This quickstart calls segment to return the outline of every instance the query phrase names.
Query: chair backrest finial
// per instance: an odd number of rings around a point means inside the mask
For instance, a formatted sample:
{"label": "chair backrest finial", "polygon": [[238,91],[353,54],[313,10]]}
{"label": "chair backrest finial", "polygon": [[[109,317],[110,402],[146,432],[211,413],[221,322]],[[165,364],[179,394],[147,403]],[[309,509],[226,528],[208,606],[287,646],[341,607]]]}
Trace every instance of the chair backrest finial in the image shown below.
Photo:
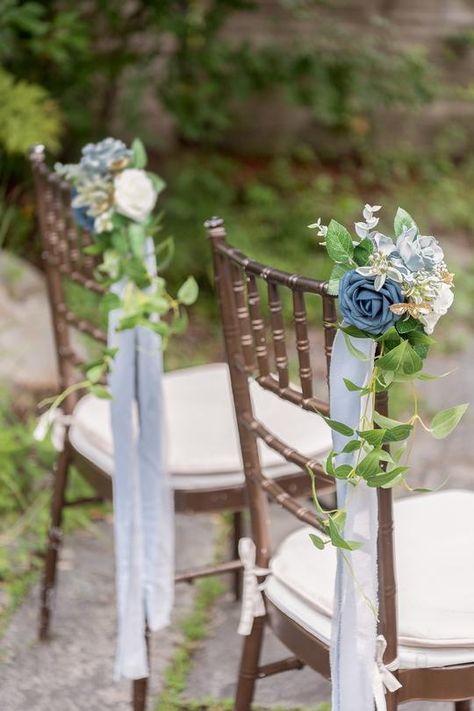
{"label": "chair backrest finial", "polygon": [[45,145],[41,144],[34,144],[28,149],[28,154],[31,162],[35,162],[37,163],[45,161],[46,152]]}

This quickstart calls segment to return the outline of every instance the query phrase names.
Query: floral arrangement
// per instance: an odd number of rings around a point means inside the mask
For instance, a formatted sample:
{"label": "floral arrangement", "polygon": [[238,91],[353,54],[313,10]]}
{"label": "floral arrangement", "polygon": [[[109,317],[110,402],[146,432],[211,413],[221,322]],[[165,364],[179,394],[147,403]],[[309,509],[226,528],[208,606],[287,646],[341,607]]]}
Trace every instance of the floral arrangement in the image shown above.
{"label": "floral arrangement", "polygon": [[[407,481],[409,442],[419,424],[435,438],[444,438],[455,428],[467,408],[466,404],[455,406],[437,413],[427,425],[418,412],[417,394],[414,387],[414,412],[408,420],[402,422],[384,416],[375,409],[375,394],[391,389],[393,384],[437,378],[423,371],[424,361],[434,340],[431,335],[440,317],[446,314],[453,302],[453,277],[446,265],[443,251],[435,237],[422,235],[412,217],[400,207],[395,216],[393,238],[377,230],[381,206],[365,204],[362,221],[355,223],[355,236],[351,234],[344,226],[333,220],[326,226],[319,220],[308,227],[315,229],[334,265],[328,284],[328,293],[339,296],[339,305],[342,321],[339,326],[351,355],[360,360],[368,360],[357,346],[357,339],[372,339],[377,345],[373,370],[367,383],[354,383],[345,377],[344,382],[348,391],[358,391],[368,404],[361,422],[360,428],[356,430],[330,418],[325,418],[330,427],[348,439],[341,452],[331,451],[325,463],[327,475],[347,480],[354,485],[363,480],[370,487],[392,487],[401,483],[412,490]],[[332,544],[351,550],[357,544],[343,539],[344,511],[323,512],[315,498]],[[353,464],[334,464],[337,455],[354,453]],[[326,543],[317,536],[311,536],[316,547],[323,547]]]}
{"label": "floral arrangement", "polygon": [[[117,308],[122,309],[123,315],[118,325],[119,330],[144,326],[159,334],[165,347],[170,335],[182,331],[187,324],[186,314],[180,305],[190,305],[197,299],[198,287],[193,277],[189,277],[180,288],[175,299],[166,291],[166,282],[159,273],[170,263],[174,248],[170,237],[155,245],[156,256],[162,260],[157,265],[157,274],[149,268],[150,258],[155,259],[154,254],[149,255],[149,239],[156,237],[161,228],[161,215],[154,212],[158,197],[166,184],[157,174],[146,170],[147,158],[145,149],[140,139],[135,139],[130,147],[120,140],[109,137],[95,144],[88,144],[83,148],[80,162],[76,164],[55,164],[55,171],[71,185],[73,213],[78,226],[92,234],[93,243],[83,249],[86,253],[101,256],[101,261],[96,270],[96,278],[108,289],[115,284],[126,284],[123,289],[112,289],[103,297],[101,306],[105,312]],[[98,393],[106,394],[97,384],[109,369],[114,353],[106,349],[103,359],[87,366],[86,375]]]}

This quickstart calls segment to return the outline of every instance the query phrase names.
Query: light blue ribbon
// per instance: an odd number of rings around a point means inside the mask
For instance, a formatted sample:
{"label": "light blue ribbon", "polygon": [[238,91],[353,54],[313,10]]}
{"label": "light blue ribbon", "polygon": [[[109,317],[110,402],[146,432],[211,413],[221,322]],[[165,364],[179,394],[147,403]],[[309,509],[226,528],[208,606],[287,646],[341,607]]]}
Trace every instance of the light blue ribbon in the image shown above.
{"label": "light blue ribbon", "polygon": [[[337,550],[337,567],[331,645],[332,711],[370,711],[374,706],[373,684],[377,629],[375,611],[377,607],[377,538],[378,526],[376,490],[368,487],[362,481],[355,487],[343,480],[336,480],[338,507],[347,510],[344,534],[345,539],[358,541],[363,544],[360,549],[353,551]],[[366,402],[357,391],[349,391],[344,382],[344,377],[363,387],[368,381],[374,368],[375,343],[370,339],[351,338],[352,343],[363,355],[365,360],[358,359],[349,350],[342,331],[338,331],[333,346],[330,376],[330,414],[332,419],[342,422],[354,429],[359,429]],[[333,431],[333,449],[339,453],[351,438]],[[335,465],[354,464],[356,453],[346,453],[335,456]]]}
{"label": "light blue ribbon", "polygon": [[[152,630],[158,630],[169,623],[174,591],[174,530],[173,494],[169,475],[165,467],[164,444],[164,415],[162,385],[162,355],[160,338],[149,329],[141,327],[117,332],[116,327],[122,315],[120,309],[110,313],[108,343],[109,347],[118,347],[109,381],[112,396],[111,405],[111,418],[114,446],[114,512],[118,622],[118,635],[115,676],[136,679],[148,676],[149,670],[145,637],[146,625]],[[155,262],[152,241],[147,242],[149,271],[153,273]],[[123,283],[116,288],[121,293],[125,287]]]}

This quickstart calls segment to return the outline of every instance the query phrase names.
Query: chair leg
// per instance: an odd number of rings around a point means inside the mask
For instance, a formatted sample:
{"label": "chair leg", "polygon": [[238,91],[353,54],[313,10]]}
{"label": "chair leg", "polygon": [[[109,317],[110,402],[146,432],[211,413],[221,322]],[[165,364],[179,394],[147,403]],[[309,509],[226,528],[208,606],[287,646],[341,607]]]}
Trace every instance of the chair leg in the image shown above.
{"label": "chair leg", "polygon": [[[134,680],[132,683],[132,707],[133,711],[146,711],[148,692],[148,687],[149,677],[145,677],[143,678]],[[145,639],[148,662],[149,668],[151,664],[150,639],[151,633],[147,624],[145,631]]]}
{"label": "chair leg", "polygon": [[133,699],[132,703],[133,711],[146,711],[148,688],[148,677],[139,679],[133,681]]}
{"label": "chair leg", "polygon": [[[232,558],[237,559],[239,554],[238,549],[239,541],[242,536],[243,512],[241,511],[235,511],[232,515],[232,523],[233,527],[232,536]],[[233,575],[233,587],[234,597],[236,601],[239,601],[241,597],[242,575],[242,570],[238,569]]]}
{"label": "chair leg", "polygon": [[251,634],[244,639],[242,650],[234,711],[250,711],[251,706],[254,694],[255,684],[257,678],[259,661],[263,638],[265,622],[265,617],[257,617],[254,621]]}
{"label": "chair leg", "polygon": [[461,701],[455,702],[454,707],[455,711],[470,711],[471,709],[471,702],[468,700],[463,700],[465,701]]}
{"label": "chair leg", "polygon": [[42,642],[49,637],[49,629],[52,612],[58,557],[62,539],[62,533],[61,529],[66,487],[68,478],[68,472],[71,460],[70,448],[66,442],[64,449],[59,455],[55,472],[53,494],[51,508],[51,524],[48,536],[48,540],[41,594],[39,629],[39,638]]}
{"label": "chair leg", "polygon": [[385,696],[386,706],[386,710],[389,711],[397,711],[398,707],[397,694],[392,692],[388,692]]}

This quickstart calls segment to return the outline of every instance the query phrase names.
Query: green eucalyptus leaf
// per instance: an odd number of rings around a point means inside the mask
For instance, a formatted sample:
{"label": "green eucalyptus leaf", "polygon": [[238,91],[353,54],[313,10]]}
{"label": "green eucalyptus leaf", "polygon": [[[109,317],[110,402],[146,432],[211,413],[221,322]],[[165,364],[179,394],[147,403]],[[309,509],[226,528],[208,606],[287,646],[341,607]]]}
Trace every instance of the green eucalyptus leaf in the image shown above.
{"label": "green eucalyptus leaf", "polygon": [[416,223],[409,213],[403,209],[404,208],[399,207],[395,216],[394,221],[394,229],[396,237],[400,236],[405,228],[410,228],[414,226],[418,230]]}
{"label": "green eucalyptus leaf", "polygon": [[183,284],[178,291],[177,297],[179,301],[185,305],[189,305],[193,304],[196,300],[198,296],[199,289],[196,281],[194,277],[190,276],[186,280]]}
{"label": "green eucalyptus leaf", "polygon": [[323,539],[315,534],[311,533],[310,532],[309,537],[312,542],[314,546],[320,550],[324,550],[326,543]]}
{"label": "green eucalyptus leaf", "polygon": [[433,418],[430,429],[433,436],[437,439],[442,439],[449,435],[456,427],[466,411],[469,405],[466,403],[440,411]]}
{"label": "green eucalyptus leaf", "polygon": [[354,251],[351,235],[345,227],[333,219],[329,224],[327,234],[325,239],[327,252],[330,258],[337,263],[347,263],[352,259]]}
{"label": "green eucalyptus leaf", "polygon": [[143,142],[139,138],[135,138],[132,143],[131,147],[133,156],[133,164],[135,168],[142,169],[146,167],[147,161],[147,156],[145,148]]}

